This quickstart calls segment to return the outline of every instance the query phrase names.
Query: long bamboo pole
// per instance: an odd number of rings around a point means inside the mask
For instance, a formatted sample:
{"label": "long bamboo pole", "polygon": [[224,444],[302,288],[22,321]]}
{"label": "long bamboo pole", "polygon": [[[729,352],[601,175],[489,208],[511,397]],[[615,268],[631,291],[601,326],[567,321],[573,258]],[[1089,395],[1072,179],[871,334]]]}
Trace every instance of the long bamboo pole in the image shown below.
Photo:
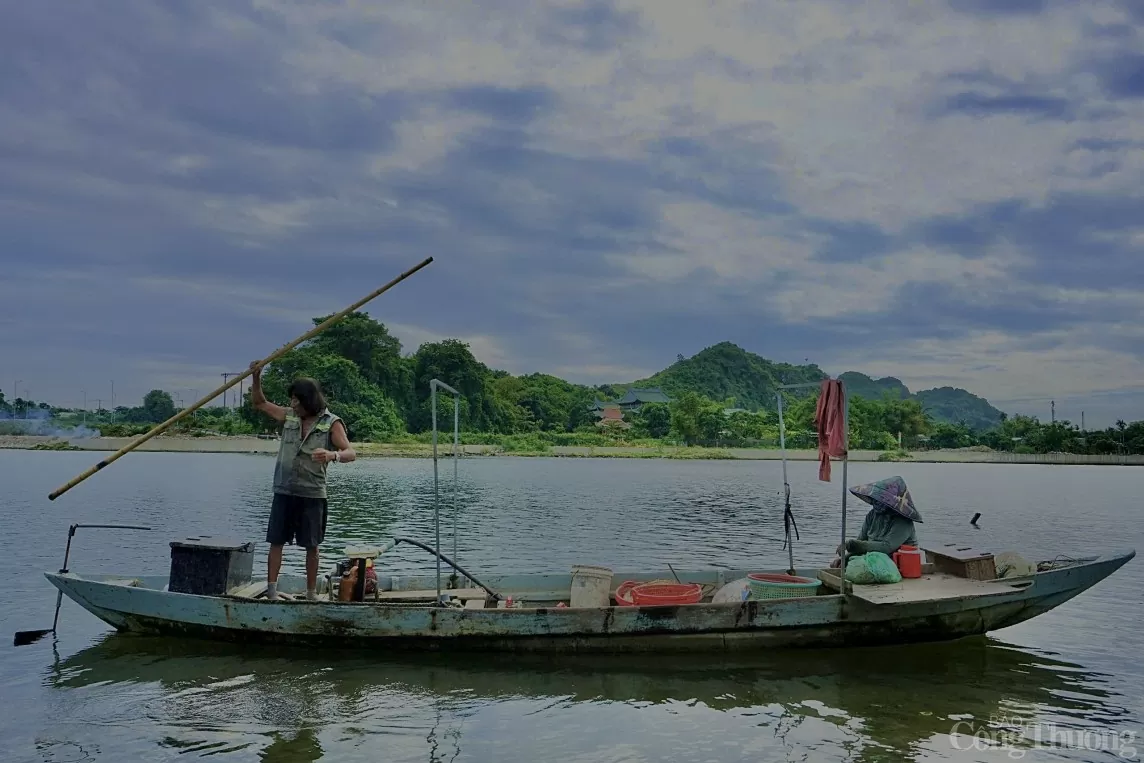
{"label": "long bamboo pole", "polygon": [[[141,436],[49,494],[49,499],[53,500],[148,440],[166,430],[175,423],[209,402],[253,373],[253,368],[248,369],[213,391],[191,406],[186,408]],[[319,334],[346,316],[415,273],[432,262],[434,258],[430,257],[398,276],[383,286],[327,319],[307,332],[280,348],[260,362],[259,367],[269,364],[303,342]]]}

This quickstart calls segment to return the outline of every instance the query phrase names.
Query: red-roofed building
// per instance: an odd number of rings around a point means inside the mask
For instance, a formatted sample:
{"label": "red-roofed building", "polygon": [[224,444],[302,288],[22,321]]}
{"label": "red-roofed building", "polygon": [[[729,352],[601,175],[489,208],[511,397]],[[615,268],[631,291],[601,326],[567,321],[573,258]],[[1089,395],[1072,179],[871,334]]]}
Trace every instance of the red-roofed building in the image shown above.
{"label": "red-roofed building", "polygon": [[602,408],[600,412],[600,418],[596,423],[596,427],[617,426],[625,429],[629,428],[633,425],[623,420],[623,412],[619,407],[608,406]]}

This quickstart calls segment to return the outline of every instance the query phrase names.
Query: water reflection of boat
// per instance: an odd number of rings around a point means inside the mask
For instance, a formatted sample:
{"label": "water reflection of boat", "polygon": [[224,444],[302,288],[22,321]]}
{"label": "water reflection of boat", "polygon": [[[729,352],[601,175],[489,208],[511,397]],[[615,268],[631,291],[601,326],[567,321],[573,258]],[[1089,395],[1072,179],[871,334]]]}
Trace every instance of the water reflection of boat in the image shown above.
{"label": "water reflection of boat", "polygon": [[[864,650],[860,656],[845,650],[810,650],[771,655],[674,662],[666,672],[661,661],[639,656],[581,655],[554,663],[537,656],[486,656],[464,663],[444,655],[421,655],[394,661],[350,652],[285,649],[263,658],[232,644],[113,636],[57,663],[46,679],[58,690],[117,684],[157,684],[161,690],[164,716],[189,717],[215,705],[266,709],[284,702],[310,723],[338,723],[343,713],[360,722],[361,707],[421,702],[425,707],[444,702],[471,708],[521,700],[573,713],[576,706],[606,703],[662,707],[699,706],[706,712],[768,714],[776,718],[770,732],[780,734],[777,722],[796,723],[805,718],[833,723],[861,747],[902,760],[936,737],[948,735],[957,718],[1035,720],[1044,712],[1082,719],[1124,714],[1102,687],[1103,678],[1076,665],[982,638],[939,644]],[[313,744],[297,738],[276,741],[283,746]]]}

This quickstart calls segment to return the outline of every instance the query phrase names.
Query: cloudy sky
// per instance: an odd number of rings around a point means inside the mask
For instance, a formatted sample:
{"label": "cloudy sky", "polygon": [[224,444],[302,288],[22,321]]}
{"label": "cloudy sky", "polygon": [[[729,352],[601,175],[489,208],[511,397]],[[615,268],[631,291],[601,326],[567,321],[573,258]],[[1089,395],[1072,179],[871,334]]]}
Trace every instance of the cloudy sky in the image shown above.
{"label": "cloudy sky", "polygon": [[423,341],[459,336],[488,364],[517,372],[544,371],[582,382],[630,381],[725,339],[773,359],[899,376],[913,389],[949,384],[969,388],[1009,411],[1070,418],[1094,424],[1144,418],[1144,190],[1144,4],[1134,0],[827,0],[586,2],[489,2],[224,0],[39,0],[7,5],[0,33],[0,153],[0,388],[63,404],[94,401],[136,404],[151,387],[169,388],[188,403],[308,328],[312,316],[339,310],[429,255],[436,261],[368,307],[413,351]]}

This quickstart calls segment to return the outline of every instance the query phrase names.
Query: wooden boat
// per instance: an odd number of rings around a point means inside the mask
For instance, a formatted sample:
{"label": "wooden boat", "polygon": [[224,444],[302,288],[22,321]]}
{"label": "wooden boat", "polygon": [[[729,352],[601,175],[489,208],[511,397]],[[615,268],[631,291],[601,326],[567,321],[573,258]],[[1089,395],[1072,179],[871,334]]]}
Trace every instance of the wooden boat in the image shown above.
{"label": "wooden boat", "polygon": [[[434,576],[378,575],[373,594],[366,594],[363,573],[345,602],[341,570],[327,574],[319,601],[260,599],[266,583],[251,579],[253,544],[215,543],[204,550],[205,556],[178,570],[172,550],[172,576],[87,576],[67,571],[67,553],[61,572],[45,574],[58,591],[119,631],[229,640],[378,646],[388,649],[442,650],[459,649],[517,652],[719,652],[781,647],[841,647],[949,640],[999,630],[1047,612],[1102,581],[1134,557],[1134,550],[1085,556],[1062,556],[1030,566],[1024,575],[998,577],[990,555],[959,549],[929,548],[921,576],[886,585],[856,585],[841,578],[836,569],[796,569],[791,547],[788,570],[715,569],[623,572],[588,575],[596,585],[592,596],[583,594],[585,572],[475,577],[441,552],[437,460],[436,400],[438,387],[460,398],[456,389],[432,379],[436,544],[399,537],[383,548],[345,550],[361,572],[368,557],[383,562],[385,551],[403,541],[435,554],[438,566]],[[701,597],[693,603],[633,603],[626,597],[630,582],[664,581],[698,586]],[[744,597],[749,573],[793,574],[815,585],[789,589],[780,585]],[[231,555],[210,584],[187,583],[185,572],[215,565],[220,551]],[[304,579],[284,574],[278,581],[280,592],[302,594]],[[842,460],[842,538],[846,538],[846,460]],[[454,417],[454,492],[459,435]],[[442,561],[454,570],[448,581],[442,580]],[[790,504],[784,456],[783,473],[789,519]],[[780,437],[784,433],[779,397]]]}
{"label": "wooden boat", "polygon": [[[572,575],[525,575],[489,577],[481,587],[445,588],[439,601],[434,576],[378,576],[377,593],[363,601],[340,601],[324,600],[270,601],[256,597],[265,587],[256,581],[214,596],[165,591],[169,576],[85,576],[74,573],[47,573],[48,580],[65,596],[120,631],[227,640],[314,643],[338,646],[367,645],[389,649],[584,652],[659,652],[730,651],[780,647],[840,647],[948,640],[995,631],[1046,613],[1103,580],[1134,557],[1130,551],[1046,562],[1028,576],[986,581],[970,580],[925,566],[923,577],[889,585],[854,585],[842,593],[835,569],[798,571],[823,583],[813,595],[795,598],[712,601],[715,592],[755,570],[713,570],[618,574],[614,579],[644,581],[674,578],[703,585],[708,594],[696,604],[636,606],[617,604],[613,585],[608,607],[568,607]],[[281,591],[299,593],[304,590],[304,578],[283,574],[279,581]],[[513,607],[502,606],[511,595]]]}

